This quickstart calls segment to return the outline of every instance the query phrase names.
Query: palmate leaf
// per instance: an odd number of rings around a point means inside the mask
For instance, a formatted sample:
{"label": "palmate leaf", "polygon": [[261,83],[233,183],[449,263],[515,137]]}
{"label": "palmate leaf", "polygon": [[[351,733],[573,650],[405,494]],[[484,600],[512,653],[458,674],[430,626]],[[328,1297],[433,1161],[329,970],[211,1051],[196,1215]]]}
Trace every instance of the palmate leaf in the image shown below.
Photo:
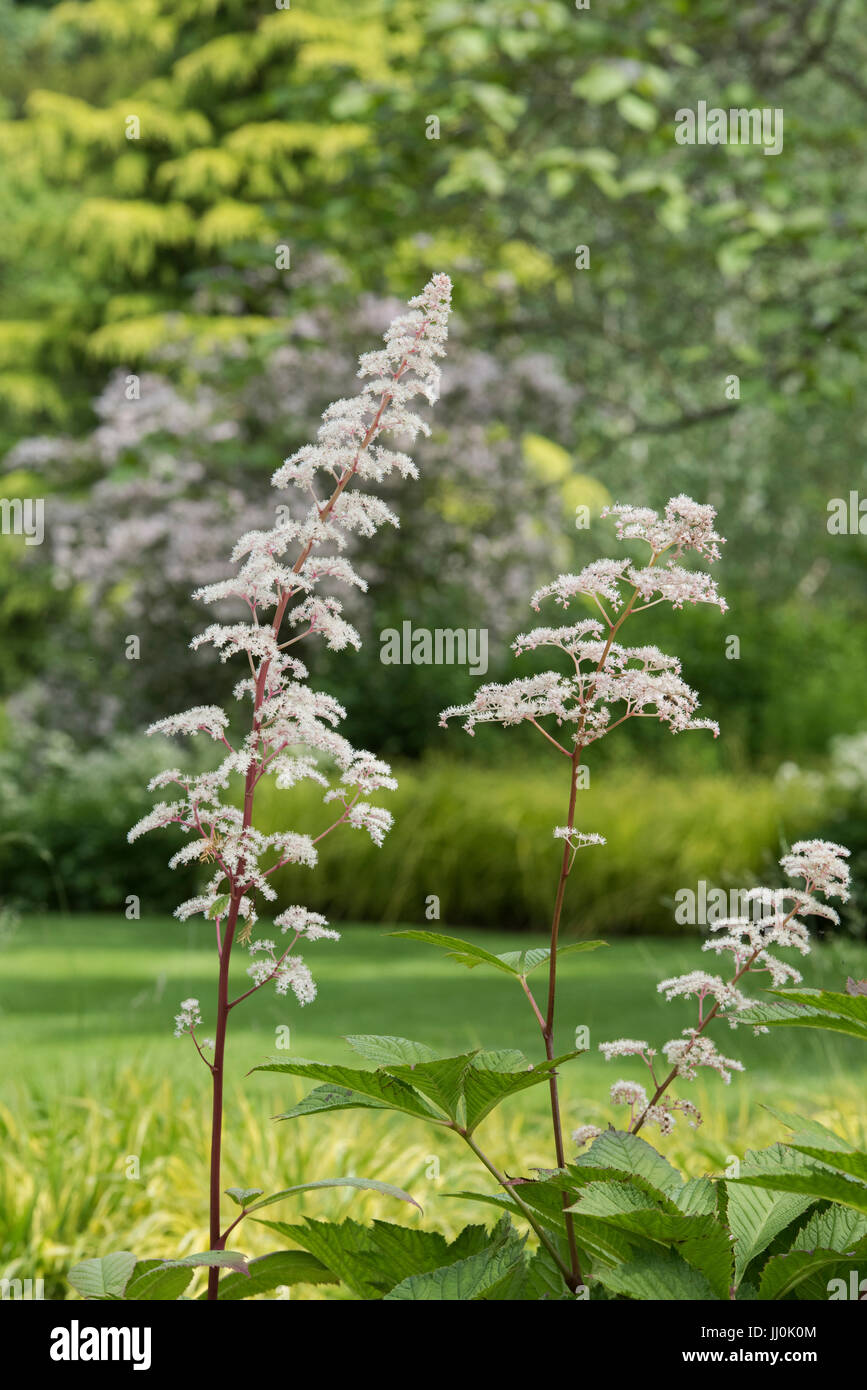
{"label": "palmate leaf", "polygon": [[642,1301],[716,1301],[717,1297],[704,1275],[676,1254],[668,1253],[643,1255],[613,1268],[595,1267],[593,1273],[595,1279],[612,1292]]}
{"label": "palmate leaf", "polygon": [[833,1014],[856,1022],[867,1028],[867,996],[814,989],[799,988],[771,990],[770,993],[783,1000]]}
{"label": "palmate leaf", "polygon": [[419,1063],[410,1066],[389,1064],[388,1073],[412,1086],[447,1115],[455,1124],[461,1120],[465,1095],[464,1090],[466,1074],[478,1052],[476,1051],[454,1057]]}
{"label": "palmate leaf", "polygon": [[[454,1057],[403,1064],[390,1063],[373,1071],[359,1071],[339,1065],[318,1064],[304,1060],[263,1064],[253,1070],[280,1072],[325,1080],[329,1085],[315,1089],[307,1098],[277,1118],[286,1119],[324,1111],[359,1107],[397,1110],[434,1123],[456,1125],[469,1134],[503,1099],[548,1080],[553,1069],[579,1053],[573,1052],[530,1068],[524,1055],[513,1048],[496,1051],[477,1051]],[[365,1047],[384,1041],[365,1039]]]}
{"label": "palmate leaf", "polygon": [[86,1299],[108,1300],[121,1299],[137,1263],[136,1256],[130,1252],[118,1251],[102,1257],[87,1259],[75,1265],[69,1272],[68,1279],[73,1288]]}
{"label": "palmate leaf", "polygon": [[465,1126],[468,1133],[472,1132],[504,1099],[550,1079],[550,1075],[561,1065],[579,1054],[573,1051],[552,1060],[538,1064],[531,1069],[517,1072],[505,1072],[484,1067],[482,1057],[478,1057],[464,1074]]}
{"label": "palmate leaf", "polygon": [[261,1222],[310,1251],[335,1277],[339,1277],[362,1299],[378,1299],[404,1280],[480,1254],[492,1245],[492,1234],[483,1227],[476,1225],[465,1227],[451,1244],[439,1233],[377,1221],[368,1227],[355,1222],[330,1223],[309,1220],[302,1226],[290,1226],[283,1223]]}
{"label": "palmate leaf", "polygon": [[[334,1088],[339,1088],[359,1098],[352,1103],[356,1106],[365,1104],[364,1098],[374,1103],[374,1108],[388,1108],[429,1120],[443,1121],[412,1087],[393,1077],[383,1070],[371,1071],[354,1069],[337,1064],[322,1064],[301,1059],[297,1061],[263,1063],[251,1070],[289,1074],[322,1081]],[[285,1119],[305,1112],[295,1107],[276,1118]],[[348,1108],[339,1104],[335,1103],[317,1108]]]}
{"label": "palmate leaf", "polygon": [[[340,1279],[311,1254],[303,1250],[286,1250],[270,1253],[249,1262],[249,1278],[233,1272],[222,1280],[219,1286],[218,1301],[236,1301],[253,1297],[280,1287],[301,1284],[338,1284]],[[200,1297],[203,1301],[208,1296],[205,1291]]]}
{"label": "palmate leaf", "polygon": [[[402,930],[388,935],[414,940],[444,948],[450,958],[472,969],[482,963],[518,978],[524,978],[540,965],[548,961],[551,948],[545,947],[494,954],[475,944],[446,934],[415,930]],[[599,940],[570,943],[557,949],[558,956],[570,953],[591,951],[608,943]]]}
{"label": "palmate leaf", "polygon": [[582,1190],[578,1201],[571,1209],[575,1214],[579,1236],[583,1231],[585,1217],[594,1218],[632,1236],[667,1246],[675,1246],[678,1253],[706,1277],[716,1297],[726,1299],[732,1280],[732,1251],[728,1233],[711,1212],[692,1216],[665,1208],[650,1194],[630,1181],[608,1181],[592,1182]]}

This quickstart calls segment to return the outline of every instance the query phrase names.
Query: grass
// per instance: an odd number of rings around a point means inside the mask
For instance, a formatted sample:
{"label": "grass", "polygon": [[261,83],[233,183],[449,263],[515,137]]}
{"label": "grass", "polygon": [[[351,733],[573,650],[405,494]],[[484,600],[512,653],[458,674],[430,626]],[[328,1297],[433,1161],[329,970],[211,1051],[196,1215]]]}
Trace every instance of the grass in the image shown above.
{"label": "grass", "polygon": [[[188,1040],[171,1036],[178,1000],[191,995],[201,999],[208,1034],[215,964],[205,926],[167,921],[55,916],[26,919],[0,948],[0,1273],[45,1279],[47,1297],[65,1297],[64,1273],[77,1258],[129,1247],[146,1257],[206,1249],[205,1197],[209,1077]],[[504,977],[456,965],[431,948],[391,938],[382,929],[350,925],[339,944],[319,943],[305,953],[321,988],[318,1000],[304,1010],[266,990],[235,1013],[230,1037],[225,1185],[256,1185],[272,1191],[306,1178],[352,1174],[380,1178],[410,1189],[426,1207],[424,1221],[447,1232],[490,1215],[447,1194],[490,1187],[457,1140],[398,1117],[354,1113],[276,1124],[270,1118],[308,1089],[292,1080],[244,1073],[276,1050],[277,1029],[289,1022],[293,1055],[356,1062],[343,1037],[348,1032],[387,1033],[422,1039],[446,1053],[481,1044],[522,1047],[532,1059],[540,1053],[536,1026],[520,991]],[[714,1076],[688,1089],[706,1117],[697,1133],[683,1126],[658,1144],[679,1167],[692,1173],[721,1171],[730,1156],[779,1138],[782,1130],[761,1103],[814,1114],[855,1140],[864,1140],[864,1054],[857,1041],[806,1030],[759,1036],[720,1029],[720,1044],[749,1068],[727,1088]],[[566,1050],[579,1024],[590,1028],[591,1051],[564,1070],[562,1084],[566,1127],[617,1118],[605,1100],[611,1080],[640,1073],[627,1064],[609,1068],[597,1053],[598,1042],[625,1034],[661,1043],[688,1024],[688,1005],[666,1005],[655,989],[657,979],[697,965],[697,939],[616,940],[604,950],[563,959],[559,1012],[561,1046]],[[482,1143],[510,1173],[551,1162],[542,1087],[506,1104],[482,1127]],[[286,1203],[276,1215],[286,1221],[305,1215],[416,1222],[418,1214],[389,1198],[329,1192]],[[867,948],[842,939],[817,949],[806,964],[807,983],[839,988],[847,974],[867,975]],[[273,1247],[271,1234],[247,1222],[239,1246],[253,1255]],[[503,932],[478,934],[489,949],[509,949],[516,941]],[[299,1297],[335,1297],[334,1291],[304,1290]]]}

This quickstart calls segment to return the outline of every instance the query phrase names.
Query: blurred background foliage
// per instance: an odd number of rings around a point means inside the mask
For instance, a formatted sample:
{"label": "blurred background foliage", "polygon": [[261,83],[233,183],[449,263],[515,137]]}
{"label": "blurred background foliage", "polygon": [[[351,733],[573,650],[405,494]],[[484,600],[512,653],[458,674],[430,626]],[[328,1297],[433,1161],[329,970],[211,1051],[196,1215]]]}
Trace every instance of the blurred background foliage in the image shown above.
{"label": "blurred background foliage", "polygon": [[[397,625],[488,628],[492,680],[514,672],[508,641],[528,623],[527,596],[538,583],[616,549],[602,506],[612,499],[659,505],[681,489],[717,507],[728,542],[718,572],[732,611],[649,615],[646,638],[677,654],[724,737],[676,742],[642,726],[597,749],[584,827],[609,834],[606,864],[586,864],[583,930],[665,930],[671,884],[765,873],[786,836],[831,832],[867,859],[864,795],[864,538],[827,532],[829,500],[867,489],[864,474],[867,37],[858,0],[770,0],[733,7],[722,0],[617,0],[582,11],[566,0],[295,0],[290,9],[225,0],[75,0],[14,5],[0,0],[0,145],[6,196],[0,263],[0,492],[46,499],[46,544],[0,535],[0,893],[30,904],[116,909],[147,875],[151,912],[178,901],[159,841],[126,852],[124,830],[148,802],[142,784],[161,756],[134,735],[149,720],[200,701],[223,701],[236,674],[186,647],[203,619],[188,593],[222,573],[233,537],[273,514],[270,471],[311,434],[326,403],[352,390],[355,359],[434,269],[454,277],[456,320],[433,436],[418,449],[423,481],[396,489],[402,527],[359,555],[372,590],[351,614],[366,638],[361,654],[315,658],[315,677],[349,706],[348,736],[404,765],[399,823],[380,859],[353,840],[317,889],[334,913],[415,921],[434,892],[450,920],[523,928],[547,915],[551,826],[564,819],[555,766],[522,734],[485,730],[474,740],[436,728],[438,709],[468,697],[477,680],[459,667],[382,666],[378,634]],[[784,148],[776,157],[755,146],[678,146],[674,111],[697,104],[784,109]],[[266,808],[276,826],[309,809],[285,799]],[[24,862],[21,834],[41,848],[38,874]],[[126,660],[128,635],[140,637],[141,660]]]}

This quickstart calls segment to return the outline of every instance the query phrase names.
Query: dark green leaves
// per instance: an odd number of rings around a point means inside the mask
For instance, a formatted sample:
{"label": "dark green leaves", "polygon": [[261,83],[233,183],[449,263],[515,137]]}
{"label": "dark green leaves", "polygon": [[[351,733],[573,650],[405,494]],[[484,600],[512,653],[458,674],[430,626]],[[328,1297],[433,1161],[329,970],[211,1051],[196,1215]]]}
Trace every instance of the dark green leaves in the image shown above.
{"label": "dark green leaves", "polygon": [[395,1110],[470,1134],[505,1098],[547,1081],[558,1066],[578,1053],[572,1053],[531,1067],[522,1053],[512,1049],[493,1051],[479,1050],[449,1058],[435,1058],[424,1045],[397,1038],[364,1036],[352,1038],[353,1045],[367,1056],[389,1058],[374,1071],[361,1071],[339,1065],[319,1064],[301,1060],[266,1064],[254,1069],[320,1079],[326,1083],[278,1118],[285,1119],[318,1112],[361,1107]]}

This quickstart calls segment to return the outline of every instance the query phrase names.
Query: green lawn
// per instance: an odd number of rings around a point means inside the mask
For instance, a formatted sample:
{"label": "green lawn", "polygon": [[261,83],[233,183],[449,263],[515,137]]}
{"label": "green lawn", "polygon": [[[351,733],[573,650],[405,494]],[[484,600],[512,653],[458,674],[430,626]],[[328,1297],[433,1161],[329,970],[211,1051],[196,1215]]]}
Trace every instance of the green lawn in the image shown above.
{"label": "green lawn", "polygon": [[[173,1036],[173,1017],[180,999],[193,995],[202,1001],[204,1037],[213,1028],[214,958],[206,926],[155,919],[130,924],[109,917],[27,919],[0,946],[0,1262],[35,1276],[43,1270],[58,1291],[71,1259],[128,1245],[149,1256],[203,1248],[209,1079],[190,1042]],[[294,1079],[244,1073],[276,1050],[276,1028],[289,1023],[294,1056],[358,1062],[343,1039],[347,1033],[387,1033],[423,1040],[446,1053],[476,1045],[521,1047],[531,1059],[541,1053],[537,1027],[517,984],[482,967],[469,972],[433,948],[392,938],[380,928],[349,926],[339,943],[315,943],[304,952],[319,984],[319,999],[303,1009],[267,988],[233,1014],[228,1065],[226,1184],[252,1184],[272,1190],[303,1178],[353,1174],[383,1178],[426,1194],[426,1220],[446,1229],[490,1214],[451,1200],[447,1193],[488,1184],[467,1162],[459,1141],[399,1117],[354,1112],[275,1125],[270,1118],[308,1089]],[[685,1088],[706,1116],[697,1133],[682,1125],[658,1146],[692,1172],[719,1171],[729,1155],[779,1137],[782,1129],[761,1103],[815,1114],[855,1137],[864,1138],[865,1055],[858,1041],[806,1030],[761,1035],[717,1028],[719,1046],[748,1067],[726,1087],[714,1076]],[[659,979],[703,963],[697,940],[623,939],[593,953],[564,957],[561,970],[558,1046],[568,1051],[578,1025],[590,1028],[591,1051],[563,1069],[562,1090],[566,1127],[619,1118],[606,1102],[608,1084],[622,1076],[641,1079],[640,1064],[604,1064],[597,1043],[620,1036],[646,1038],[657,1047],[693,1020],[687,1003],[666,1004],[655,988]],[[543,1086],[502,1107],[482,1129],[482,1142],[511,1171],[551,1162]],[[867,975],[867,948],[843,940],[817,949],[804,965],[806,983],[841,988],[847,974]],[[412,1221],[412,1212],[384,1199],[316,1194],[282,1216],[345,1214]],[[465,933],[497,951],[515,947],[507,934]],[[250,1229],[244,1236],[252,1254],[269,1248],[267,1233]],[[126,1164],[131,1154],[139,1160],[142,1176],[130,1179]],[[520,947],[538,943],[522,934]],[[238,987],[245,978],[239,957]]]}

